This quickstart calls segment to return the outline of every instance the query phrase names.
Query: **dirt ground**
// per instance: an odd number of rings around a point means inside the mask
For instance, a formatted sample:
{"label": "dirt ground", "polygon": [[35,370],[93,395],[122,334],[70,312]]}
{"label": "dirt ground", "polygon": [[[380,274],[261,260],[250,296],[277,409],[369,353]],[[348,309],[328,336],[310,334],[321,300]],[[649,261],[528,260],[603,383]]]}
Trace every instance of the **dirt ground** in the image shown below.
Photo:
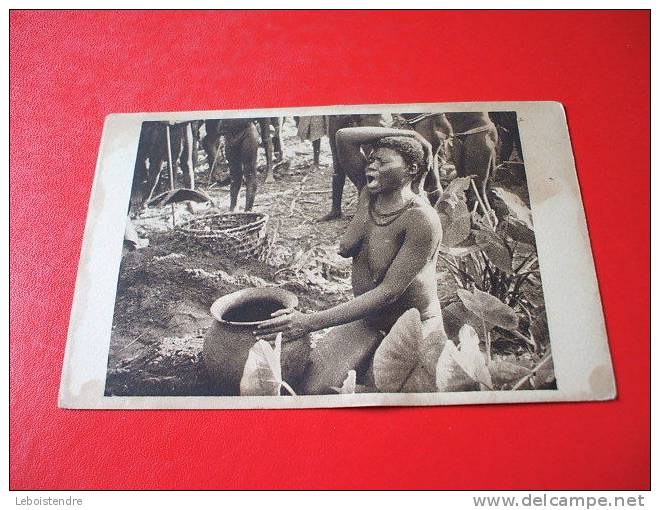
{"label": "dirt ground", "polygon": [[[204,335],[213,322],[209,309],[212,303],[223,295],[245,287],[280,286],[298,295],[301,311],[321,310],[352,297],[350,282],[350,261],[336,256],[337,243],[356,207],[357,195],[355,187],[347,179],[343,200],[344,218],[322,223],[314,221],[330,210],[331,200],[332,160],[327,138],[322,138],[320,167],[313,167],[311,142],[298,139],[294,120],[288,117],[281,129],[286,162],[275,169],[276,183],[264,184],[265,172],[260,173],[254,211],[269,214],[268,240],[272,247],[267,262],[235,260],[188,242],[177,229],[172,230],[171,207],[144,210],[133,222],[140,236],[149,239],[148,247],[125,253],[120,270],[106,384],[106,395],[211,395],[201,354]],[[229,203],[229,187],[216,184],[207,188],[208,166],[201,151],[196,171],[197,188],[205,190],[220,210],[227,211]],[[188,219],[218,211],[208,204],[194,204],[192,213],[184,203],[173,207],[177,226]],[[447,271],[439,266],[438,285],[441,300],[455,291],[455,283]],[[259,149],[260,170],[265,168],[264,150]],[[239,208],[244,207],[244,189],[239,198]],[[219,170],[226,170],[226,164],[221,164]]]}

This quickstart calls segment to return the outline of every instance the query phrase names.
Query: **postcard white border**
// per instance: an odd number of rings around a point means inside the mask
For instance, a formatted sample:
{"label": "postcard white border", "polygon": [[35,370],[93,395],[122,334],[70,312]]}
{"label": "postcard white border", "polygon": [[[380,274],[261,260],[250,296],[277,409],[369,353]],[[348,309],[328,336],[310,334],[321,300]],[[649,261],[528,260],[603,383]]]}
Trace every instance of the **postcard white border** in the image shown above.
{"label": "postcard white border", "polygon": [[[87,217],[65,352],[58,406],[65,408],[188,408],[192,409],[287,408],[477,404],[596,400],[608,400],[617,396],[597,280],[564,109],[558,102],[470,102],[384,105],[368,105],[159,113],[113,114],[106,118]],[[262,397],[161,397],[130,397],[104,396],[105,381],[117,284],[125,224],[141,124],[144,120],[180,121],[197,119],[399,112],[433,112],[496,111],[517,111],[539,257],[558,390],[401,394],[374,394]]]}

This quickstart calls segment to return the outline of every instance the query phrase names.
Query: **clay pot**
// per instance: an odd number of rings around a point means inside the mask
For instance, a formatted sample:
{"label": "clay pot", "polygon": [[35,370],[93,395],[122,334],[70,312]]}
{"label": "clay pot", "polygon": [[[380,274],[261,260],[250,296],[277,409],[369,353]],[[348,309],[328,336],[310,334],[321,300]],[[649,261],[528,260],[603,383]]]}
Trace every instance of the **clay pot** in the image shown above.
{"label": "clay pot", "polygon": [[[215,301],[211,307],[211,313],[216,320],[205,336],[203,348],[203,358],[215,393],[223,395],[240,395],[240,382],[249,351],[256,341],[253,332],[260,323],[271,318],[271,312],[285,308],[295,308],[298,304],[298,298],[293,294],[283,289],[275,288],[248,288],[226,295]],[[299,383],[308,360],[311,350],[309,337],[289,341],[283,336],[281,353],[282,371],[282,378],[295,389]]]}

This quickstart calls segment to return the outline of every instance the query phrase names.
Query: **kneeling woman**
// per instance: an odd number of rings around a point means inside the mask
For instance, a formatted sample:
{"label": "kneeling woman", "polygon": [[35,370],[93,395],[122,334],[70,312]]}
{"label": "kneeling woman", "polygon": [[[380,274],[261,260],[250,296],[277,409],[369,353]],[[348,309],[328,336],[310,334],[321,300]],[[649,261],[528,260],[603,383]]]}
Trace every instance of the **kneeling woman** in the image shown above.
{"label": "kneeling woman", "polygon": [[[314,349],[305,379],[303,393],[310,394],[332,393],[331,387],[340,385],[349,370],[363,371],[369,364],[376,349],[385,335],[404,312],[411,308],[419,309],[425,332],[444,330],[436,283],[436,261],[442,230],[438,215],[425,198],[414,192],[430,167],[431,146],[416,132],[384,128],[366,127],[341,129],[337,134],[338,155],[344,168],[355,176],[354,182],[363,182],[357,211],[340,243],[340,255],[353,258],[352,277],[354,299],[326,310],[307,314],[288,309],[275,312],[272,319],[260,325],[257,333],[258,337],[268,337],[279,332],[292,339],[326,328],[334,327]],[[372,150],[368,159],[361,150],[362,145],[370,145]]]}

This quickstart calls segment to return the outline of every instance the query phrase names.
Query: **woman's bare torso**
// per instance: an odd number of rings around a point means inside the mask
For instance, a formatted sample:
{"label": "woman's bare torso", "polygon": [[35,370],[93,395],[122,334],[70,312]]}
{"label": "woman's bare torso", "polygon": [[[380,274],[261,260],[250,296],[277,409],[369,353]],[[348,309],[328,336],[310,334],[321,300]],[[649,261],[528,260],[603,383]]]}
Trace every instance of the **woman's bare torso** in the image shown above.
{"label": "woman's bare torso", "polygon": [[[381,284],[387,272],[403,245],[407,229],[415,227],[410,210],[404,212],[390,224],[381,226],[377,225],[370,216],[368,210],[369,203],[365,201],[355,215],[360,227],[353,233],[356,252],[353,258],[352,281],[354,295],[358,296],[377,287]],[[441,315],[441,311],[437,291],[435,274],[437,257],[437,245],[428,248],[428,260],[422,269],[413,279],[401,296],[394,302],[366,319],[372,326],[382,330],[388,331],[400,316],[410,308],[418,309],[423,320]],[[429,214],[436,214],[432,208],[419,199],[419,203],[413,205],[414,208],[426,207],[430,210]]]}

